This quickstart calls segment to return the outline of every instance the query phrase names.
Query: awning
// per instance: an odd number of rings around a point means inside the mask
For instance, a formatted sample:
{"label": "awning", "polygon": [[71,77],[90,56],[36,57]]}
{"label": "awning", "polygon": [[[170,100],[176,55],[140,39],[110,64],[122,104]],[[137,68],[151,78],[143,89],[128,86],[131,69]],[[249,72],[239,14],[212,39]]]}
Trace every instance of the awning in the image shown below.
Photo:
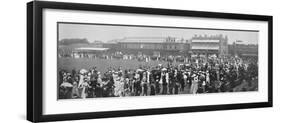
{"label": "awning", "polygon": [[217,40],[192,40],[192,43],[219,43],[221,41]]}
{"label": "awning", "polygon": [[77,48],[74,50],[85,51],[105,51],[109,49],[110,48],[93,48],[87,47],[83,47],[81,48]]}
{"label": "awning", "polygon": [[192,46],[192,48],[190,49],[195,50],[219,50],[219,46],[206,46],[202,45],[204,46]]}

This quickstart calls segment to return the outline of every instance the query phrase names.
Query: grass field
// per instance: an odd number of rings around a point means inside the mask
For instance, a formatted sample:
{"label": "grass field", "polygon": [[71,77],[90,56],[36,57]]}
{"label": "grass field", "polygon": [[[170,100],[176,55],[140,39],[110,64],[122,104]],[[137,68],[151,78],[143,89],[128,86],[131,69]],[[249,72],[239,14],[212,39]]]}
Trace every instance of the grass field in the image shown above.
{"label": "grass field", "polygon": [[[159,64],[163,64],[165,67],[167,64],[167,62],[154,61],[146,62],[142,62],[135,60],[127,60],[109,59],[95,59],[81,58],[77,59],[69,58],[59,58],[58,61],[58,70],[66,70],[69,72],[73,69],[77,70],[84,69],[88,69],[94,66],[98,68],[96,69],[102,73],[103,73],[110,67],[119,68],[117,67],[121,66],[123,70],[126,69],[136,69],[141,65],[156,66]],[[173,64],[181,64],[176,62]]]}

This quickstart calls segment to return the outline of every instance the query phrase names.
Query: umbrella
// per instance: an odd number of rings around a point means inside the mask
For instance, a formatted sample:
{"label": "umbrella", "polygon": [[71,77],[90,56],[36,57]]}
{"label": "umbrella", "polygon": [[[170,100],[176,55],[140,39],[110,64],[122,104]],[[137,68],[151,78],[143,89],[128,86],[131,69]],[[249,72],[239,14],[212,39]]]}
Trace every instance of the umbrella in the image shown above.
{"label": "umbrella", "polygon": [[190,66],[190,64],[185,64],[185,66]]}
{"label": "umbrella", "polygon": [[167,69],[165,68],[163,68],[162,71],[167,71]]}
{"label": "umbrella", "polygon": [[138,69],[135,71],[140,72],[145,71],[141,69]]}
{"label": "umbrella", "polygon": [[86,73],[88,71],[85,69],[81,69],[80,72],[82,74]]}
{"label": "umbrella", "polygon": [[73,87],[73,85],[67,82],[64,82],[59,86],[64,87]]}

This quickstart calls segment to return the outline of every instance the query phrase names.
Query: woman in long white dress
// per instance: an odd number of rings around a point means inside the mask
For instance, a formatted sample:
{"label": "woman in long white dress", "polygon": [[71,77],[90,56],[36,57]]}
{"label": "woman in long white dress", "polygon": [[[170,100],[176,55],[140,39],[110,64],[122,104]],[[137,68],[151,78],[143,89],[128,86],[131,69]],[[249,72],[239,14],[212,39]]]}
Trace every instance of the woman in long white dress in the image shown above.
{"label": "woman in long white dress", "polygon": [[83,99],[85,99],[87,97],[87,93],[86,90],[89,86],[88,81],[87,83],[86,78],[81,85],[80,89],[81,88],[82,88],[81,97]]}
{"label": "woman in long white dress", "polygon": [[82,87],[82,83],[84,82],[84,76],[81,74],[79,74],[78,90],[79,96],[80,98],[82,94],[82,89],[83,91]]}
{"label": "woman in long white dress", "polygon": [[198,87],[198,80],[199,82],[198,76],[194,74],[193,77],[194,75],[192,82],[190,90],[190,93],[195,94],[197,93]]}
{"label": "woman in long white dress", "polygon": [[121,97],[122,95],[122,88],[121,77],[120,77],[116,74],[113,75],[114,81],[114,87],[115,85],[114,91],[114,95],[118,97]]}

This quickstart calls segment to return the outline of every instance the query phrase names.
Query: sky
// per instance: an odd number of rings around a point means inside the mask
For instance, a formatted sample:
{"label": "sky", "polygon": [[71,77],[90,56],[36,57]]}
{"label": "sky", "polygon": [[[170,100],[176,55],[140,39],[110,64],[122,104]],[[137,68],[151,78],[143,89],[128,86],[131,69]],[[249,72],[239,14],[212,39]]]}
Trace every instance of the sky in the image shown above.
{"label": "sky", "polygon": [[191,39],[194,35],[217,35],[221,34],[228,37],[228,44],[231,44],[237,40],[242,40],[244,44],[258,44],[258,33],[260,32],[246,31],[221,30],[191,29],[183,28],[170,28],[148,27],[124,26],[110,25],[106,25],[84,24],[79,24],[63,23],[59,23],[59,30],[58,28],[59,34],[59,40],[63,39],[78,38],[86,38],[90,42],[97,41],[95,40],[106,42],[112,40],[125,38],[123,37],[166,37],[171,36],[169,37],[183,38],[187,40]]}

